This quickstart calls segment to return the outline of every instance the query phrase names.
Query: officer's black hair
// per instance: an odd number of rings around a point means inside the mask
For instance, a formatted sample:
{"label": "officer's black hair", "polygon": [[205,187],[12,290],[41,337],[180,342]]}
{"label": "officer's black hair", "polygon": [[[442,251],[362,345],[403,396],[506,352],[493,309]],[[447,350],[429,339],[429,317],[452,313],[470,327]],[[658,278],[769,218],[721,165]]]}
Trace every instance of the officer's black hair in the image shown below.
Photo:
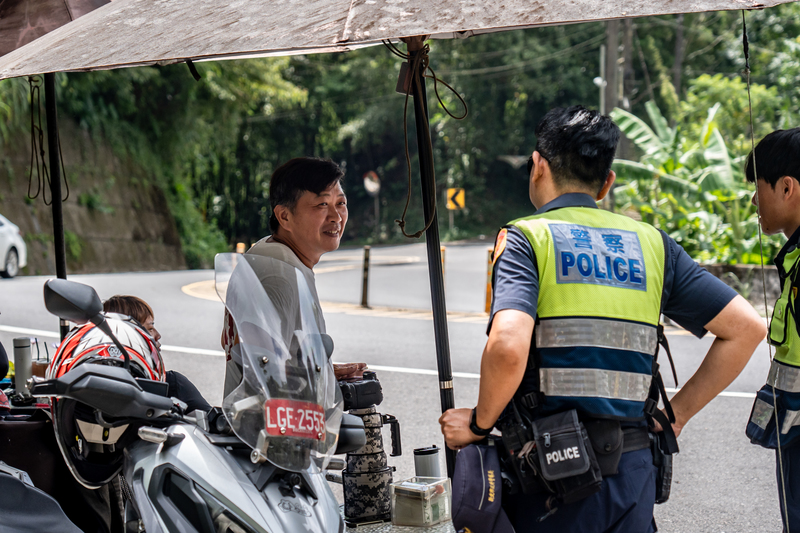
{"label": "officer's black hair", "polygon": [[[747,182],[756,183],[755,171],[758,175],[758,179],[766,180],[774,190],[775,185],[780,178],[788,176],[800,181],[800,127],[787,130],[777,130],[765,136],[748,156],[745,165],[745,174]],[[755,170],[753,163],[753,153],[755,153]]]}
{"label": "officer's black hair", "polygon": [[541,119],[535,130],[537,141],[535,150],[548,161],[556,186],[580,185],[599,192],[603,185],[611,169],[620,135],[620,130],[609,117],[579,105],[566,108],[554,108]]}
{"label": "officer's black hair", "polygon": [[285,206],[292,211],[303,192],[309,191],[315,194],[320,194],[336,183],[342,184],[344,173],[340,166],[330,160],[310,157],[300,157],[291,159],[276,169],[271,178],[269,195],[272,212],[269,221],[271,230],[274,234],[280,226],[275,213],[275,207],[279,205]]}

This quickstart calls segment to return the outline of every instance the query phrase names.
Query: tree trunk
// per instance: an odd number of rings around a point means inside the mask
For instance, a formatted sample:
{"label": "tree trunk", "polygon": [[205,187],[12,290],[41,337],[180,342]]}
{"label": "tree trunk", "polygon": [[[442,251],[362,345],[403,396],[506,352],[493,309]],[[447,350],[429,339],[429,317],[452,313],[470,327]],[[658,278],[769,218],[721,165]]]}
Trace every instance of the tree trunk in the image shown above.
{"label": "tree trunk", "polygon": [[680,99],[681,93],[682,64],[684,53],[684,14],[680,14],[676,16],[676,32],[673,71],[673,85],[678,96]]}

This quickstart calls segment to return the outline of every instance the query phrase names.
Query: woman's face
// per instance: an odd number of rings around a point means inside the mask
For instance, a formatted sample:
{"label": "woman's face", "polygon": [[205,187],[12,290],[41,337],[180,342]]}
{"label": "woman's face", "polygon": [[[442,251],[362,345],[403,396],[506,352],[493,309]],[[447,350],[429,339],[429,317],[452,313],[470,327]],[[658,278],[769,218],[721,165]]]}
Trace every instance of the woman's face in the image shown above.
{"label": "woman's face", "polygon": [[143,325],[146,331],[151,335],[158,346],[160,347],[159,341],[161,337],[160,333],[158,331],[155,326],[154,317],[149,315],[144,321]]}

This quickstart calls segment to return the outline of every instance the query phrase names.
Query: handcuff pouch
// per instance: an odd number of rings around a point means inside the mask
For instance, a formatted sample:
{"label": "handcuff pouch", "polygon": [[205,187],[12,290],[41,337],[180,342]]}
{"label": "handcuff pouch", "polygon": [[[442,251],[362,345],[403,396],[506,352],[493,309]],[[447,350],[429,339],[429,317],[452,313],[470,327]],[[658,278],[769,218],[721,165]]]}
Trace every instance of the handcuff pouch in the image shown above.
{"label": "handcuff pouch", "polygon": [[613,420],[607,420],[595,419],[584,422],[594,452],[603,477],[618,474],[618,467],[623,451],[624,434],[619,421]]}

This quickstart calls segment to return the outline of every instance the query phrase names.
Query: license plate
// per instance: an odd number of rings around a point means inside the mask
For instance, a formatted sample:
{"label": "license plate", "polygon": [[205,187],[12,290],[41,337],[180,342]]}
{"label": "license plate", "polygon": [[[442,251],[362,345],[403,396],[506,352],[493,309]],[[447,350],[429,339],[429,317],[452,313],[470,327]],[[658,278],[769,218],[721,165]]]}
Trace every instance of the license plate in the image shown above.
{"label": "license plate", "polygon": [[266,431],[268,435],[277,436],[296,437],[323,440],[325,431],[325,417],[323,408],[319,405],[314,403],[282,399],[272,399],[265,402],[265,409]]}

